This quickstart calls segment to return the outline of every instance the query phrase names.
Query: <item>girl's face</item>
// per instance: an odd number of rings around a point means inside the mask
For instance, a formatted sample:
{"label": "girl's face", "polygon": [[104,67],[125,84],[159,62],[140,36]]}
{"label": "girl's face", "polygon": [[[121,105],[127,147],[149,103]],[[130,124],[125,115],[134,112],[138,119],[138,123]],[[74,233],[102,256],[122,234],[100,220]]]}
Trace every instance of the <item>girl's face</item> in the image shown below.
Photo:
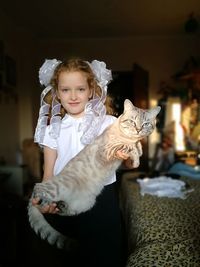
{"label": "girl's face", "polygon": [[83,73],[78,71],[66,72],[65,71],[60,73],[58,82],[58,86],[57,95],[63,107],[66,111],[69,114],[74,117],[79,117],[83,116],[85,106],[89,100],[92,96],[92,91],[89,87],[86,74]]}

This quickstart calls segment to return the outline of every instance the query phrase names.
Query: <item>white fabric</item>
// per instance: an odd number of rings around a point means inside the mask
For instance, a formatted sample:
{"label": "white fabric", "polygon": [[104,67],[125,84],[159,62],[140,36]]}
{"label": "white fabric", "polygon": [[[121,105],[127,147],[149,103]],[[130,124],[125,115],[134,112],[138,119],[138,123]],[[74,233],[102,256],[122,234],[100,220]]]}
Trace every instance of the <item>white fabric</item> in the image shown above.
{"label": "white fabric", "polygon": [[45,85],[46,86],[50,85],[50,82],[53,76],[54,72],[56,68],[61,62],[60,60],[54,59],[48,60],[50,59],[46,59],[45,61],[39,70],[39,80],[41,85]]}
{"label": "white fabric", "polygon": [[186,190],[185,183],[184,181],[179,180],[164,176],[162,176],[155,178],[151,178],[137,179],[137,181],[140,185],[140,192],[143,197],[146,194],[155,195],[161,197],[179,198],[184,199],[186,198],[186,194],[192,191],[193,190]]}
{"label": "white fabric", "polygon": [[[64,167],[68,162],[71,159],[83,149],[85,145],[81,143],[81,137],[83,132],[79,127],[84,117],[78,118],[74,118],[66,114],[61,123],[60,133],[57,139],[54,139],[51,135],[51,129],[52,125],[47,126],[45,133],[44,139],[42,143],[43,146],[47,146],[53,149],[57,149],[57,157],[54,168],[54,176],[61,172]],[[116,119],[114,116],[106,115],[102,123],[99,132],[98,136],[103,132],[105,128],[114,122]],[[116,181],[116,175],[114,172],[113,175],[107,179],[106,185],[112,183]]]}

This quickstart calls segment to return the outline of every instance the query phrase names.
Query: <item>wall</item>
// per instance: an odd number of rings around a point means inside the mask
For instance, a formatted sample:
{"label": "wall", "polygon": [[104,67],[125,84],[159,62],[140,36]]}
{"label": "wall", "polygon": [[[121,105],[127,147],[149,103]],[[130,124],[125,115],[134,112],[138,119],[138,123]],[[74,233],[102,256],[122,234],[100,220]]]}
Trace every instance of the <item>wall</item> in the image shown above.
{"label": "wall", "polygon": [[46,57],[54,58],[52,57],[63,58],[76,55],[86,58],[88,60],[97,59],[106,61],[107,65],[114,70],[118,71],[123,70],[131,70],[133,63],[137,63],[150,72],[150,87],[151,95],[155,96],[156,90],[161,80],[168,80],[171,75],[182,67],[185,61],[189,56],[194,55],[194,56],[199,55],[199,41],[197,36],[148,36],[146,37],[115,39],[82,39],[65,41],[61,40],[53,40],[55,41],[44,40],[39,42],[39,46],[40,50],[37,58],[41,61]]}
{"label": "wall", "polygon": [[[4,41],[6,52],[17,61],[17,83],[18,103],[9,106],[4,103],[0,104],[1,129],[0,134],[1,141],[0,146],[0,156],[3,155],[8,162],[14,162],[17,148],[21,147],[22,141],[26,138],[32,138],[38,115],[39,101],[41,90],[38,80],[38,71],[45,58],[56,58],[61,59],[71,56],[79,56],[89,60],[95,59],[104,60],[109,68],[116,71],[132,69],[133,63],[137,63],[145,69],[149,71],[150,85],[149,85],[151,105],[155,105],[158,96],[157,91],[161,80],[169,80],[171,75],[181,68],[186,60],[192,55],[199,56],[199,39],[195,36],[161,36],[157,37],[153,36],[133,38],[115,39],[86,39],[64,40],[37,40],[29,33],[22,29],[18,29],[4,14],[0,14],[0,30],[1,34],[0,39]],[[152,143],[156,142],[158,136],[156,134],[150,138]],[[151,154],[154,152],[151,146],[150,149]],[[12,133],[10,138],[8,133]]]}
{"label": "wall", "polygon": [[[133,63],[137,63],[149,72],[149,88],[150,106],[154,106],[157,100],[160,96],[157,91],[158,91],[161,81],[170,81],[172,75],[174,74],[182,68],[186,60],[191,56],[197,57],[200,55],[199,46],[199,36],[187,35],[189,36],[152,36],[118,39],[99,39],[61,40],[56,40],[52,41],[46,40],[40,41],[39,46],[40,50],[38,56],[38,62],[42,63],[45,58],[53,58],[55,57],[59,59],[76,55],[80,56],[88,60],[96,59],[103,60],[107,63],[108,67],[116,71],[125,70],[127,71],[132,70]],[[153,157],[155,148],[160,136],[155,132],[149,137],[149,156]]]}
{"label": "wall", "polygon": [[[33,134],[33,107],[35,100],[33,103],[35,86],[34,84],[35,70],[34,56],[35,42],[31,35],[22,29],[16,28],[14,24],[0,11],[0,39],[4,45],[4,54],[10,56],[16,62],[17,74],[17,85],[13,88],[6,88],[3,86],[0,93],[1,98],[0,105],[0,122],[1,126],[0,137],[0,158],[2,155],[9,164],[16,164],[16,153],[21,147],[24,138],[30,138]],[[10,94],[8,94],[12,91],[18,95],[17,102],[10,98]]]}

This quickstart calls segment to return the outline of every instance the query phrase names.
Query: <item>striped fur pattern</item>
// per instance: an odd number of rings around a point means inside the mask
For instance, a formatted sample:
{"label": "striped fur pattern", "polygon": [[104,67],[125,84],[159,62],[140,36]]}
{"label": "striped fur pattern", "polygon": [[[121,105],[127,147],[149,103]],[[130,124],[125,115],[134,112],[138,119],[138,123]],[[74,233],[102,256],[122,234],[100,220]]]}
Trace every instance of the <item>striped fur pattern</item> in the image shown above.
{"label": "striped fur pattern", "polygon": [[[96,197],[101,193],[107,178],[115,172],[123,161],[116,157],[116,152],[119,150],[128,154],[132,161],[132,167],[137,168],[140,163],[139,159],[142,154],[142,149],[140,140],[146,137],[152,133],[155,127],[156,117],[160,110],[160,107],[156,107],[150,110],[143,110],[135,107],[127,98],[124,103],[124,113],[111,125],[92,143],[88,145],[67,164],[61,173],[44,182],[35,184],[32,195],[32,197],[39,197],[41,206],[49,203],[56,202],[60,210],[59,214],[63,216],[70,215],[75,215],[86,211],[92,208],[95,203]],[[41,238],[46,239],[51,244],[55,244],[60,248],[64,247],[68,249],[75,244],[74,242],[51,227],[44,218],[37,207],[32,205],[31,198],[28,207],[28,212],[30,224],[36,233],[40,234]]]}

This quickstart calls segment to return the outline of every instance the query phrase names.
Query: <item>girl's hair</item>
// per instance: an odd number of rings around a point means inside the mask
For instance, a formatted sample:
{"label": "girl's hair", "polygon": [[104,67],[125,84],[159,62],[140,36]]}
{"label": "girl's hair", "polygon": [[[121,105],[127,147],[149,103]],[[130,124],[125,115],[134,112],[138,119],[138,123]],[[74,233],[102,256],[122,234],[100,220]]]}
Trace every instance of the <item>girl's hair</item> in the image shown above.
{"label": "girl's hair", "polygon": [[[51,80],[51,84],[53,88],[54,92],[50,91],[44,98],[45,102],[51,105],[52,101],[54,96],[55,98],[55,94],[58,89],[58,85],[59,77],[62,72],[74,72],[76,71],[84,73],[86,75],[88,84],[93,93],[93,95],[101,96],[101,90],[100,86],[98,86],[95,76],[92,70],[87,62],[81,59],[77,58],[71,58],[73,59],[66,60],[59,64],[56,68],[54,72],[53,76]],[[107,97],[105,103],[107,114],[113,114],[113,112],[111,104],[110,97]],[[61,108],[61,117],[65,117],[64,116],[66,112],[62,106]],[[57,98],[55,100],[59,101]],[[51,113],[50,116],[51,118]]]}

